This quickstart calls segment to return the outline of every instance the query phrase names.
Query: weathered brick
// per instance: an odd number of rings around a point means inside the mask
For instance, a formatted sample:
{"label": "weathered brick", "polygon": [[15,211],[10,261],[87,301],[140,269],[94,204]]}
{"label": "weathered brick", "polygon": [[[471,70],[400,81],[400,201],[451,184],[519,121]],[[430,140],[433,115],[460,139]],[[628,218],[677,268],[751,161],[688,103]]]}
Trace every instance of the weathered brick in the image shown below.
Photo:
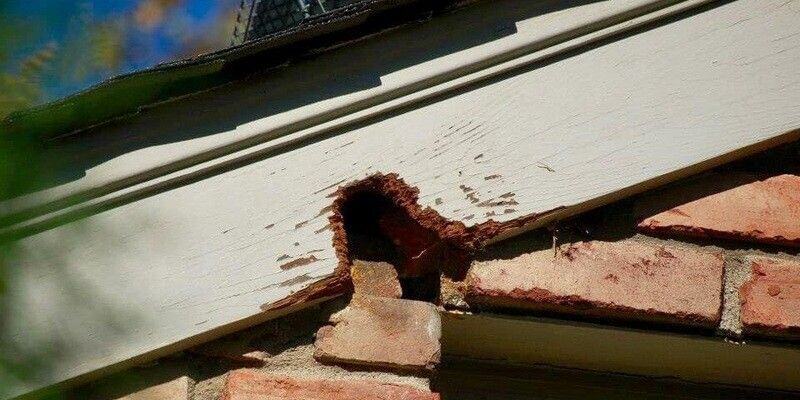
{"label": "weathered brick", "polygon": [[402,298],[402,290],[395,267],[390,264],[383,262],[370,262],[355,260],[351,268],[351,275],[356,294],[370,295],[382,297],[397,298]]}
{"label": "weathered brick", "polygon": [[[676,234],[699,237],[706,237],[741,240],[796,247],[800,245],[800,177],[793,175],[781,175],[761,181],[757,181],[737,186],[684,204],[644,219],[638,226],[641,231],[665,234]],[[708,179],[726,179],[722,176]]]}
{"label": "weathered brick", "polygon": [[346,380],[317,380],[295,379],[289,377],[269,375],[251,370],[239,370],[230,372],[223,391],[222,400],[280,400],[291,399],[314,400],[348,400],[352,399],[367,400],[437,400],[441,397],[437,394],[414,388],[358,379]]}
{"label": "weathered brick", "polygon": [[750,261],[753,276],[740,288],[740,300],[742,304],[742,312],[741,316],[744,332],[751,334],[800,338],[800,262],[760,257],[752,257]]}
{"label": "weathered brick", "polygon": [[632,319],[707,327],[715,327],[720,319],[722,280],[724,264],[721,254],[686,248],[668,247],[627,240],[619,242],[582,242],[559,248],[556,252],[549,250],[526,254],[513,259],[475,262],[467,274],[467,301],[471,306],[527,309],[536,311],[575,314],[601,318]]}
{"label": "weathered brick", "polygon": [[440,359],[441,320],[437,310],[432,304],[418,301],[367,296],[354,296],[350,304],[343,310],[330,317],[331,324],[320,329],[317,334],[315,358],[323,362],[405,370],[422,370],[435,368]]}

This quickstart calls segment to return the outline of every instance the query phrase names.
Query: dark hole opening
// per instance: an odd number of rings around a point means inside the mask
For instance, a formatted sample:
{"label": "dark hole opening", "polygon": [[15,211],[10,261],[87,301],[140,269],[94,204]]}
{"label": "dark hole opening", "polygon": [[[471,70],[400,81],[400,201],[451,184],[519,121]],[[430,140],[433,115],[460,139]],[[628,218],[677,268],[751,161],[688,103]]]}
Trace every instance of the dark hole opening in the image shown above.
{"label": "dark hole opening", "polygon": [[400,257],[391,239],[382,232],[378,223],[380,217],[390,209],[396,206],[388,199],[380,194],[368,192],[361,192],[352,196],[343,204],[341,212],[347,238],[349,254],[352,260],[377,261],[384,261],[397,267],[400,261]]}
{"label": "dark hole opening", "polygon": [[397,270],[403,292],[403,298],[433,302],[438,298],[439,292],[441,263],[447,256],[446,246],[435,233],[416,222],[407,211],[382,194],[368,191],[353,193],[342,206],[341,213],[347,238],[350,260],[381,261],[392,264]]}

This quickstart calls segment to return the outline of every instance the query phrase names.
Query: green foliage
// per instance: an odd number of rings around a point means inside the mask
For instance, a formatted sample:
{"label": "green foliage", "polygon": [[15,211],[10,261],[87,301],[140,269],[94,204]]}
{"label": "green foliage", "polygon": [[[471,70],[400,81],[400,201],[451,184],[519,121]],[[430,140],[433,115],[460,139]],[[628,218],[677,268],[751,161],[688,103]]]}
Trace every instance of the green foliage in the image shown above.
{"label": "green foliage", "polygon": [[[177,25],[171,12],[181,0],[140,0],[141,6],[132,14],[114,15],[102,21],[94,20],[89,9],[69,22],[66,34],[56,42],[42,44],[40,32],[47,27],[47,22],[64,16],[58,11],[48,11],[48,16],[36,15],[25,21],[9,21],[4,14],[4,0],[0,0],[0,201],[37,190],[59,172],[50,167],[59,156],[43,138],[50,132],[63,132],[108,120],[157,101],[218,85],[226,80],[223,60],[212,60],[126,76],[99,84],[89,90],[52,103],[45,107],[39,105],[51,100],[47,88],[68,82],[77,86],[119,73],[129,64],[130,50],[126,47],[128,38],[143,29],[136,18],[152,23]],[[3,339],[4,330],[0,330],[0,399],[7,397],[11,388],[38,381],[53,372],[50,361],[70,343],[59,343],[60,335],[46,326],[37,332],[26,331],[24,342],[32,345],[17,348],[18,342]],[[100,298],[98,292],[67,267],[69,261],[58,258],[77,245],[86,234],[75,227],[84,221],[70,223],[66,236],[49,246],[39,243],[33,251],[39,259],[46,254],[51,261],[43,263],[43,270],[58,276],[59,289],[70,296],[75,307],[92,310],[110,327],[123,327],[135,320],[122,305],[111,306]],[[21,321],[18,312],[27,308],[15,306],[14,302],[26,299],[18,292],[31,268],[19,268],[22,259],[30,257],[23,245],[2,236],[2,229],[19,220],[0,218],[0,326]],[[221,25],[195,36],[190,34],[191,22],[186,22],[184,30],[174,29],[170,33],[186,39],[178,57],[218,48],[217,43],[225,42],[232,27]],[[36,398],[59,398],[59,392],[37,393]],[[114,237],[113,227],[99,227],[92,223],[92,229],[107,229],[109,238]],[[63,11],[65,2],[53,2],[53,9]],[[119,241],[109,240],[108,247],[119,245]],[[130,329],[113,328],[126,333]],[[232,18],[220,20],[227,24]]]}
{"label": "green foliage", "polygon": [[[84,68],[84,59],[91,60],[85,73],[115,71],[120,68],[122,52],[122,35],[116,24],[75,24],[75,33],[68,36],[60,43],[47,43],[39,46],[39,31],[44,25],[37,22],[45,16],[33,16],[30,21],[9,19],[0,0],[0,120],[15,111],[31,108],[48,100],[46,89],[48,80],[81,79]],[[0,200],[5,200],[17,194],[27,192],[48,173],[43,144],[28,137],[12,137],[0,127]],[[49,370],[48,361],[52,355],[53,349],[43,346],[35,351],[29,348],[14,348],[1,335],[6,332],[0,332],[0,342],[4,342],[0,354],[0,398],[7,398],[12,387],[18,386]],[[19,272],[17,264],[18,244],[6,238],[0,238],[0,326],[8,326],[12,313],[15,288],[19,286],[17,276]],[[51,390],[37,394],[36,398],[56,399],[61,397],[59,393]],[[84,47],[88,43],[89,47],[79,53],[67,51]],[[7,221],[0,221],[0,228],[7,227]],[[64,249],[41,249],[41,251],[60,251]]]}
{"label": "green foliage", "polygon": [[40,85],[36,82],[32,82],[19,76],[6,73],[0,73],[0,118],[4,117],[13,111],[30,107],[36,103],[41,97],[41,90]]}
{"label": "green foliage", "polygon": [[26,58],[21,62],[15,74],[6,72],[0,74],[0,118],[8,114],[13,111],[30,107],[42,100],[43,90],[41,85],[42,73],[48,66],[51,61],[55,56],[55,44],[50,44]]}
{"label": "green foliage", "polygon": [[68,34],[58,43],[48,43],[25,57],[16,65],[7,65],[16,49],[24,48],[34,43],[38,35],[32,29],[37,24],[26,25],[0,17],[0,67],[6,64],[5,71],[0,72],[0,119],[15,111],[30,108],[47,100],[45,81],[80,83],[89,76],[95,74],[106,76],[116,73],[121,70],[125,54],[124,42],[125,38],[124,24],[119,20],[95,21],[87,10],[69,23]]}

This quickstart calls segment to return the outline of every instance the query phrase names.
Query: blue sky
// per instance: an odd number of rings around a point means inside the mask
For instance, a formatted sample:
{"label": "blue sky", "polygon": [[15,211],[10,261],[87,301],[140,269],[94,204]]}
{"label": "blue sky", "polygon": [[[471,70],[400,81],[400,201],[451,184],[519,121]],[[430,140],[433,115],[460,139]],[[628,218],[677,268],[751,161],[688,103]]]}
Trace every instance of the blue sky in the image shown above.
{"label": "blue sky", "polygon": [[[0,23],[12,27],[1,33],[0,42],[6,41],[5,60],[0,59],[0,72],[14,73],[21,61],[50,45],[61,60],[57,65],[46,69],[41,80],[44,92],[43,101],[49,101],[83,89],[111,76],[149,67],[159,63],[224,47],[230,42],[233,19],[239,0],[0,0]],[[118,44],[109,59],[87,72],[74,73],[75,65],[82,67],[92,42],[81,35],[87,27],[111,26],[113,34],[104,35],[109,42]]]}

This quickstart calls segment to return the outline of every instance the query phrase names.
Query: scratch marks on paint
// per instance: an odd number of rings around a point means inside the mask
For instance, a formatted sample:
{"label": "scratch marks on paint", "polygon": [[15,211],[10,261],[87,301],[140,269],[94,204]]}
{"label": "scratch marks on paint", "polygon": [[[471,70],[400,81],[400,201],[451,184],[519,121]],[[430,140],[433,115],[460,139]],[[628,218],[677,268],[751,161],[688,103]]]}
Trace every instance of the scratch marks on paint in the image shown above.
{"label": "scratch marks on paint", "polygon": [[337,187],[339,186],[347,180],[345,180],[343,179],[321,189],[314,192],[313,194],[319,194],[321,193]]}
{"label": "scratch marks on paint", "polygon": [[488,200],[484,201],[477,204],[477,206],[482,207],[494,207],[505,206],[520,205],[514,198],[510,198],[506,200],[496,200],[498,201]]}
{"label": "scratch marks on paint", "polygon": [[458,186],[465,194],[467,199],[473,204],[480,202],[480,200],[477,196],[475,190],[471,187],[462,184]]}
{"label": "scratch marks on paint", "polygon": [[[323,154],[327,155],[333,153],[337,153],[341,154],[341,149],[342,149],[349,146],[354,144],[354,141],[351,141],[336,147],[325,150]],[[333,159],[334,159],[338,156],[336,155],[335,154]],[[328,161],[332,159],[329,159],[325,161]]]}
{"label": "scratch marks on paint", "polygon": [[333,209],[333,208],[332,204],[321,209],[317,215],[313,218],[318,218],[320,217],[329,214]]}
{"label": "scratch marks on paint", "polygon": [[287,280],[279,284],[280,287],[286,287],[295,285],[303,283],[311,280],[314,279],[307,274],[304,274],[288,280]]}
{"label": "scratch marks on paint", "polygon": [[299,229],[303,227],[304,226],[310,222],[307,220],[296,224],[295,227],[295,229]]}
{"label": "scratch marks on paint", "polygon": [[547,170],[549,172],[555,172],[555,170],[549,166],[545,164],[540,162],[541,163],[536,164],[536,167]]}
{"label": "scratch marks on paint", "polygon": [[321,228],[314,231],[315,234],[319,234],[327,230],[331,230],[332,226],[329,222],[328,224],[327,224]]}
{"label": "scratch marks on paint", "polygon": [[[503,207],[503,210],[492,210],[485,213],[485,217],[491,217],[503,214],[509,214],[517,211],[513,208],[509,207],[519,205],[519,203],[515,198],[515,193],[509,192],[503,194],[497,197],[492,198],[488,200],[482,200],[479,196],[477,191],[473,188],[464,184],[459,185],[459,187],[465,194],[467,200],[478,207],[493,208]],[[498,174],[496,175],[491,175],[484,178],[486,180],[496,179],[502,177]],[[462,218],[465,220],[469,220],[474,218],[474,214]]]}
{"label": "scratch marks on paint", "polygon": [[313,255],[310,256],[298,258],[294,260],[280,265],[279,268],[284,271],[289,270],[307,265],[321,260]]}

